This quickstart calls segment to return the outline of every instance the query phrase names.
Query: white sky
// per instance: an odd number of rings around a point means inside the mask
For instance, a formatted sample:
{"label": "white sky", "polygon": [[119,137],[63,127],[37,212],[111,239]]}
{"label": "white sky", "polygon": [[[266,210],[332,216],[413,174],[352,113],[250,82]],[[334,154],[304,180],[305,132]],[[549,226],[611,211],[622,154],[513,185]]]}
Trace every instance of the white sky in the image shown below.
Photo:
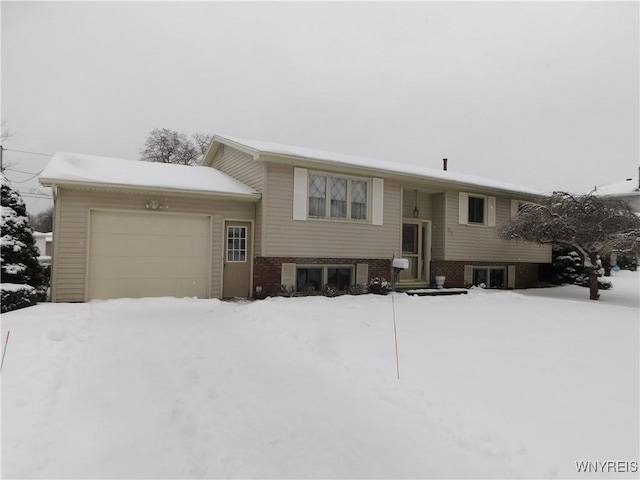
{"label": "white sky", "polygon": [[[14,133],[5,148],[50,154],[59,151],[135,159],[152,128],[169,128],[188,133],[218,133],[438,168],[447,156],[450,170],[549,191],[560,189],[582,191],[637,175],[640,156],[639,2],[357,2],[353,3],[197,2],[193,3],[153,2],[2,2],[2,118]],[[16,162],[12,168],[35,173],[44,168],[48,157],[5,151],[5,162]],[[50,201],[25,198],[32,213],[46,207]],[[39,185],[34,180],[13,185],[25,192]],[[16,183],[32,176],[14,171],[7,176]]]}

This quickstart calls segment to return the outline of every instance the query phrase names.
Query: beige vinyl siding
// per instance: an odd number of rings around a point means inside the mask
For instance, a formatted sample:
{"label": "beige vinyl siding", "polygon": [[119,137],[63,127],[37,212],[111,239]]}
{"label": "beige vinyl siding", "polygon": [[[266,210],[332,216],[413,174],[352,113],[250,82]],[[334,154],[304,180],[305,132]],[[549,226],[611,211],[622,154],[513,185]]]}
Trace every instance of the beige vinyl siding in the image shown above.
{"label": "beige vinyl siding", "polygon": [[254,233],[255,241],[253,250],[255,255],[262,256],[263,225],[264,205],[266,194],[264,189],[266,172],[266,166],[264,162],[254,160],[252,156],[244,152],[238,150],[226,145],[221,145],[213,160],[213,167],[229,175],[264,195],[262,200],[255,204],[255,216]]}
{"label": "beige vinyl siding", "polygon": [[446,203],[446,194],[443,193],[432,195],[432,230],[431,234],[432,260],[445,260],[445,243],[446,221],[445,209]]}
{"label": "beige vinyl siding", "polygon": [[551,262],[551,246],[504,240],[498,236],[499,227],[509,221],[511,213],[511,199],[506,197],[496,197],[496,227],[490,227],[482,225],[463,225],[458,222],[459,214],[459,197],[458,192],[446,192],[446,212],[448,220],[445,233],[446,251],[445,260],[465,260],[474,261],[547,263]]}
{"label": "beige vinyl siding", "polygon": [[266,186],[269,193],[266,203],[265,222],[265,242],[263,256],[354,258],[389,258],[398,253],[400,245],[401,199],[401,188],[399,184],[388,180],[384,180],[384,190],[383,225],[373,225],[368,222],[307,219],[309,220],[293,220],[293,205],[294,167],[269,162],[266,177],[267,182]]}
{"label": "beige vinyl siding", "polygon": [[[418,191],[417,198],[417,205],[419,212],[418,219],[427,220],[432,219],[432,195]],[[405,187],[403,190],[403,218],[413,219],[413,211],[416,205],[416,194],[415,189],[411,189],[410,187]]]}
{"label": "beige vinyl siding", "polygon": [[259,192],[263,192],[264,180],[264,175],[263,162],[254,160],[252,156],[228,146],[222,145],[219,149],[213,161],[213,167],[233,177],[248,186]]}
{"label": "beige vinyl siding", "polygon": [[142,194],[132,194],[78,190],[59,188],[57,202],[57,218],[59,222],[56,228],[54,264],[52,273],[53,287],[52,291],[53,301],[60,302],[80,302],[86,299],[85,290],[87,263],[88,217],[90,209],[111,209],[135,212],[148,212],[144,205],[151,199],[157,199],[169,207],[168,211],[174,214],[180,213],[212,215],[211,273],[211,297],[221,297],[221,277],[223,246],[223,219],[246,220],[253,220],[255,204],[251,202],[244,202],[229,200],[217,200],[211,197],[203,198],[165,197],[159,194],[148,193]]}

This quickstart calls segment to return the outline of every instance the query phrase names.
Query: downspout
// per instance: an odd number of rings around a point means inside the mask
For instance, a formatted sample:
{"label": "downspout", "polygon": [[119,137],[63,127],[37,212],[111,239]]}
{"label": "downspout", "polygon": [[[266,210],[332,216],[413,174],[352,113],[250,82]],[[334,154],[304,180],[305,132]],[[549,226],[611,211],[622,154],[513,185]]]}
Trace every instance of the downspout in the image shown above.
{"label": "downspout", "polygon": [[53,246],[52,253],[51,265],[49,282],[50,284],[50,300],[52,303],[56,301],[57,293],[57,273],[58,243],[56,240],[57,234],[57,227],[60,223],[60,208],[58,208],[58,188],[56,184],[51,185],[53,195],[54,211],[52,229],[52,242]]}

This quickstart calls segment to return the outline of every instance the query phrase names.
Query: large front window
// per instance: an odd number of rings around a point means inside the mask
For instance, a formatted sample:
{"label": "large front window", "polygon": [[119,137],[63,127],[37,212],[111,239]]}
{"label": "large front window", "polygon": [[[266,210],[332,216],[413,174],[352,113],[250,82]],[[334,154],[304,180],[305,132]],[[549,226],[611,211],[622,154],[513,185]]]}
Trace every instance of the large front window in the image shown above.
{"label": "large front window", "polygon": [[367,216],[367,182],[360,180],[351,180],[351,218],[362,220],[366,220]]}
{"label": "large front window", "polygon": [[331,178],[331,218],[347,218],[347,179],[341,178]]}
{"label": "large front window", "polygon": [[309,175],[309,216],[314,217],[326,217],[326,201],[327,177],[316,175]]}
{"label": "large front window", "polygon": [[357,220],[367,220],[368,210],[368,181],[341,177],[337,177],[326,175],[310,174],[308,186],[308,216],[315,218],[348,219]]}

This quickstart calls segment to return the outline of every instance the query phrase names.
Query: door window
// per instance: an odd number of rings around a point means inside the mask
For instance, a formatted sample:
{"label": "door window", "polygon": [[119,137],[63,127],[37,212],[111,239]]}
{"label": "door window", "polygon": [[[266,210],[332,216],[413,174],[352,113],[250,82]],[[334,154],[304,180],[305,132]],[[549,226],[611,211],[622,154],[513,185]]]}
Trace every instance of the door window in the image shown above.
{"label": "door window", "polygon": [[247,244],[247,227],[241,226],[227,226],[227,262],[246,262]]}

